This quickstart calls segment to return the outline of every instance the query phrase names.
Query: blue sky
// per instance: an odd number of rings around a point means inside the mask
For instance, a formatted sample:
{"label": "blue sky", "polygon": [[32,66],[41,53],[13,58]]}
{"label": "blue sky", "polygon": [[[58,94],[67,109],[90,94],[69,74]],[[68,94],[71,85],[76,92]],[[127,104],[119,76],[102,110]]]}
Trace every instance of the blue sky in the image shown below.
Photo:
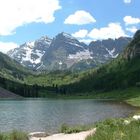
{"label": "blue sky", "polygon": [[93,40],[101,39],[113,38],[117,38],[121,36],[132,36],[136,30],[140,28],[140,11],[139,13],[140,0],[9,0],[0,0],[0,51],[6,52],[10,49],[14,48],[23,43],[29,41],[33,41],[39,38],[44,35],[52,38],[56,35],[61,32],[66,32],[71,34],[77,38],[81,41],[88,43]]}

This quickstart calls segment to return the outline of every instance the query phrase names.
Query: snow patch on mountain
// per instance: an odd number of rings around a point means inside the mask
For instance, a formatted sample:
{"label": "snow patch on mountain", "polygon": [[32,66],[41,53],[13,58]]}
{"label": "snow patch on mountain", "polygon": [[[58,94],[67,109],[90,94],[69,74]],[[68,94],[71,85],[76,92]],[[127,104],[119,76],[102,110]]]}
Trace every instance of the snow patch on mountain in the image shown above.
{"label": "snow patch on mountain", "polygon": [[78,52],[75,54],[69,54],[68,59],[71,59],[80,60],[78,61],[83,60],[91,59],[94,58],[90,55],[92,54],[89,50],[86,50]]}
{"label": "snow patch on mountain", "polygon": [[[21,63],[25,62],[23,61],[28,61],[34,65],[33,67],[35,67],[34,63],[35,64],[37,64],[41,63],[41,59],[45,52],[44,50],[43,52],[39,50],[35,50],[35,51],[31,48],[27,47],[25,50],[26,54],[25,55],[22,59],[22,62]],[[36,57],[33,57],[34,54]]]}
{"label": "snow patch on mountain", "polygon": [[77,47],[83,48],[84,47],[74,42],[68,42],[68,43]]}
{"label": "snow patch on mountain", "polygon": [[[106,48],[107,51],[112,58],[116,58],[119,54],[115,54],[115,50],[116,51],[114,47],[112,50],[110,50]],[[106,57],[107,57],[107,56],[106,55]]]}
{"label": "snow patch on mountain", "polygon": [[62,65],[63,64],[61,60],[59,63],[59,65]]}
{"label": "snow patch on mountain", "polygon": [[35,47],[34,46],[34,42],[35,44],[34,40],[33,42],[27,42],[26,45],[31,48]]}
{"label": "snow patch on mountain", "polygon": [[75,37],[74,37],[70,34],[63,32],[62,31],[62,35],[66,38],[73,40],[74,39],[75,41]]}

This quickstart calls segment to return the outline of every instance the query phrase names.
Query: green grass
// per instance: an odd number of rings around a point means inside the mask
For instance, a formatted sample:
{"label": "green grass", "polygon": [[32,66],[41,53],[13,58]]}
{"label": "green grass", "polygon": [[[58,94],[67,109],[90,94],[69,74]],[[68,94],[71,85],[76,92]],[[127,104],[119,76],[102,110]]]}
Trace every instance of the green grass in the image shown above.
{"label": "green grass", "polygon": [[15,131],[13,131],[10,133],[0,133],[0,140],[29,140],[28,135],[26,133],[19,131],[13,130]]}
{"label": "green grass", "polygon": [[140,96],[139,96],[135,98],[133,98],[126,100],[127,103],[132,105],[133,106],[140,107]]}
{"label": "green grass", "polygon": [[94,128],[94,124],[86,125],[80,125],[70,126],[66,124],[63,124],[60,129],[60,132],[63,133],[69,134],[73,133],[77,133],[83,131],[90,130],[88,129]]}
{"label": "green grass", "polygon": [[86,140],[140,140],[140,121],[131,121],[131,123],[126,125],[125,123],[124,125],[124,120],[122,119],[113,119],[111,120],[112,119],[99,123],[98,122],[96,126],[97,130],[96,128],[96,133],[93,135],[87,137]]}

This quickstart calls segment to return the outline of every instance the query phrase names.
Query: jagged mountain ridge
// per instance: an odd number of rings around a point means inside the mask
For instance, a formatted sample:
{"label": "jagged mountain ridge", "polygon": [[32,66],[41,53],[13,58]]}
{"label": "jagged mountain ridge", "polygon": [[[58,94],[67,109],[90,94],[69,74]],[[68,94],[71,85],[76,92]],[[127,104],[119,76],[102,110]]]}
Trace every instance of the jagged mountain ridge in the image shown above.
{"label": "jagged mountain ridge", "polygon": [[43,69],[52,70],[60,70],[69,69],[80,70],[95,67],[101,64],[105,63],[110,60],[117,57],[124,49],[127,44],[131,41],[131,38],[123,37],[113,40],[114,39],[110,39],[99,41],[94,41],[87,45],[81,42],[80,42],[69,34],[62,32],[52,39],[51,39],[46,36],[39,39],[33,42],[23,43],[25,44],[21,45],[17,48],[8,52],[8,55],[25,66],[32,69],[37,70],[45,70]]}

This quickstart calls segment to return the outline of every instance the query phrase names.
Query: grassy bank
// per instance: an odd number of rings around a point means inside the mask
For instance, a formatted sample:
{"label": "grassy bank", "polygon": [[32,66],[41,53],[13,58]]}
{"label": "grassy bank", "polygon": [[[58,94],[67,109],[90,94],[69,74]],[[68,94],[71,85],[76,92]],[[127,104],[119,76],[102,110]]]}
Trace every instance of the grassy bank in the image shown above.
{"label": "grassy bank", "polygon": [[83,126],[77,126],[71,127],[67,125],[66,124],[62,125],[61,130],[62,133],[66,133],[68,134],[73,133],[77,133],[81,131],[85,131],[91,129],[96,128],[96,133],[87,137],[86,140],[140,140],[140,117],[139,115],[139,119],[135,118],[136,117],[131,118],[119,119],[108,119],[104,121],[100,122],[97,122],[97,123],[93,125]]}
{"label": "grassy bank", "polygon": [[110,120],[107,120],[103,122],[97,124],[96,127],[96,133],[93,135],[87,137],[86,140],[140,140],[140,120],[134,120],[130,121],[121,119],[114,119]]}
{"label": "grassy bank", "polygon": [[82,131],[86,131],[91,129],[95,127],[95,125],[94,124],[86,125],[82,125],[70,126],[66,124],[63,124],[60,129],[60,133],[64,133],[68,134],[81,132]]}
{"label": "grassy bank", "polygon": [[0,140],[29,140],[28,136],[29,135],[25,133],[20,131],[13,131],[9,133],[0,133]]}

